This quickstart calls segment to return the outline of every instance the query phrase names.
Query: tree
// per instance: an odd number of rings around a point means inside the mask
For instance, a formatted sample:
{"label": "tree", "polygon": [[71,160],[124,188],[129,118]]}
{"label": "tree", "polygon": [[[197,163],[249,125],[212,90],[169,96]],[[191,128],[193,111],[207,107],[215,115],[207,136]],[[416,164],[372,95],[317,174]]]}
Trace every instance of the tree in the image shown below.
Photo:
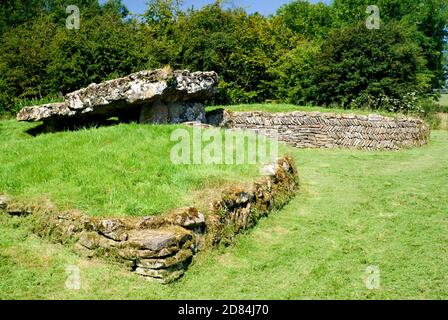
{"label": "tree", "polygon": [[46,0],[32,0],[28,1],[14,0],[2,0],[0,3],[0,34],[2,34],[8,30],[18,26],[21,24],[34,20],[40,17],[44,12]]}
{"label": "tree", "polygon": [[309,74],[316,62],[316,58],[320,49],[319,43],[313,41],[303,40],[298,40],[297,44],[293,49],[285,51],[277,60],[273,62],[269,71],[272,75],[273,80],[271,84],[272,88],[271,92],[274,94],[277,100],[289,103],[298,104],[306,104],[306,90],[310,85],[310,81]]}
{"label": "tree", "polygon": [[[65,0],[56,0],[34,1],[35,5],[32,10],[20,6],[21,1],[7,1],[0,4],[12,14],[8,23],[8,29],[2,33],[2,46],[0,50],[0,113],[5,111],[14,112],[15,102],[21,99],[31,99],[55,96],[60,92],[66,93],[80,88],[93,82],[97,82],[117,76],[121,76],[143,68],[145,61],[142,34],[129,22],[122,21],[128,11],[120,0],[110,0],[101,7],[96,0],[81,0],[76,4],[80,6],[82,23],[80,30],[67,30],[65,26],[66,14],[66,6],[72,2]],[[21,14],[14,15],[17,11]]]}
{"label": "tree", "polygon": [[102,7],[102,10],[103,14],[114,15],[121,16],[119,17],[125,18],[129,15],[129,11],[127,7],[122,3],[122,0],[107,0]]}
{"label": "tree", "polygon": [[49,17],[44,16],[31,23],[21,25],[3,34],[3,45],[0,52],[0,90],[5,96],[23,98],[30,98],[37,97],[41,98],[47,94],[49,90],[48,77],[46,67],[50,60],[48,53],[48,46],[55,33],[55,25]]}
{"label": "tree", "polygon": [[285,27],[281,18],[267,18],[258,14],[248,15],[242,8],[224,9],[221,2],[217,1],[213,4],[206,6],[199,10],[189,10],[184,16],[180,17],[175,27],[173,35],[178,52],[175,62],[171,63],[174,67],[185,68],[192,70],[215,70],[220,76],[219,92],[214,102],[225,104],[236,103],[262,102],[272,98],[275,93],[272,84],[275,74],[270,71],[271,66],[283,54],[294,47],[296,38],[291,30]]}
{"label": "tree", "polygon": [[[173,40],[177,49],[176,59],[170,63],[176,68],[180,68],[189,69],[193,71],[204,70],[212,70],[218,72],[222,81],[221,84],[225,83],[230,80],[230,75],[234,70],[231,65],[232,55],[238,47],[238,40],[235,31],[237,27],[241,27],[246,14],[240,10],[223,10],[219,2],[205,6],[199,10],[190,10],[184,15],[180,17],[173,30]],[[227,99],[222,96],[227,96],[227,92],[222,95],[218,99],[224,102]]]}
{"label": "tree", "polygon": [[123,22],[119,15],[102,15],[83,21],[81,30],[68,30],[64,28],[59,28],[49,48],[50,60],[47,66],[48,74],[52,89],[65,94],[91,84],[118,77],[143,69],[147,57],[144,56],[144,39],[141,33],[133,28],[132,24]]}
{"label": "tree", "polygon": [[412,41],[409,28],[394,22],[384,23],[380,30],[370,30],[366,28],[364,23],[360,23],[355,26],[333,31],[324,43],[314,65],[307,74],[312,84],[307,88],[307,100],[318,105],[325,105],[336,104],[347,107],[355,100],[363,96],[370,95],[378,97],[383,95],[393,99],[401,100],[405,96],[410,93],[424,94],[430,91],[429,83],[431,79],[431,73],[427,71],[422,50]]}

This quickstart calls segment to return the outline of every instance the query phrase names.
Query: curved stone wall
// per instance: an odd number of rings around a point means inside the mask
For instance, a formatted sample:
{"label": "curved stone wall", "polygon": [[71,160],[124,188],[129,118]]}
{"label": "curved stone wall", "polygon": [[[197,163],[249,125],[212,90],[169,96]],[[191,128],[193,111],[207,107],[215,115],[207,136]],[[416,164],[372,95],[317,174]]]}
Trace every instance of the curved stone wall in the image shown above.
{"label": "curved stone wall", "polygon": [[95,256],[115,260],[128,267],[130,271],[160,283],[169,283],[181,277],[187,269],[196,253],[218,245],[231,243],[237,234],[254,226],[260,218],[285,205],[295,194],[299,186],[298,173],[291,158],[286,157],[269,166],[270,174],[262,178],[251,186],[245,188],[237,186],[224,190],[219,198],[212,201],[210,210],[204,214],[193,207],[181,208],[165,215],[142,218],[92,218],[76,210],[60,212],[50,203],[43,206],[27,205],[16,203],[4,195],[0,195],[0,212],[5,211],[12,216],[20,216],[33,215],[34,223],[34,232],[43,237],[64,243],[75,243],[74,249],[89,257]]}
{"label": "curved stone wall", "polygon": [[430,134],[429,128],[422,120],[414,118],[394,118],[375,115],[365,115],[343,114],[312,112],[271,113],[263,112],[235,112],[221,109],[208,113],[207,118],[210,124],[227,128],[236,128],[258,130],[273,130],[277,133],[279,140],[300,148],[353,148],[369,150],[397,150],[403,148],[422,146],[428,142]]}

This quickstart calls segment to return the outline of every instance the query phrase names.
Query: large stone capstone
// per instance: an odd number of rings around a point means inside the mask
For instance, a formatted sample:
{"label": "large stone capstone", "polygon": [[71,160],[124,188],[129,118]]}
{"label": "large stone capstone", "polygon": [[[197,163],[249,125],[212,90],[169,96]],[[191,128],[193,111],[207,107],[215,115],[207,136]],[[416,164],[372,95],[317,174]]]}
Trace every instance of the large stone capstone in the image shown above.
{"label": "large stone capstone", "polygon": [[202,103],[213,96],[216,91],[218,80],[217,72],[206,72],[172,71],[164,69],[138,72],[125,77],[104,82],[98,84],[94,83],[85,88],[67,94],[63,102],[23,108],[17,115],[17,121],[39,121],[64,123],[64,121],[103,120],[113,117],[117,117],[122,121],[138,121],[142,123],[179,123],[193,121],[206,122],[205,111]]}

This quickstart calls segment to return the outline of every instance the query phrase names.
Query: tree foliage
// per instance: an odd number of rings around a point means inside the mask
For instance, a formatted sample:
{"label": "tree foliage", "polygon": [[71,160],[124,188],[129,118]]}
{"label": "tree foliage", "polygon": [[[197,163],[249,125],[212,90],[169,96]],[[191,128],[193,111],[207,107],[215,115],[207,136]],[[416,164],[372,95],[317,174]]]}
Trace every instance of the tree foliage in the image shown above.
{"label": "tree foliage", "polygon": [[247,14],[243,8],[224,9],[222,0],[198,9],[181,10],[181,0],[148,0],[146,12],[139,18],[131,16],[121,0],[109,0],[102,4],[95,0],[77,0],[81,13],[81,29],[68,31],[65,27],[67,5],[73,4],[68,0],[3,0],[0,4],[0,28],[2,44],[0,48],[0,112],[14,112],[18,100],[51,97],[101,81],[125,75],[138,70],[156,68],[170,65],[174,68],[196,70],[213,70],[219,73],[221,80],[215,102],[223,104],[261,102],[275,100],[297,103],[338,104],[346,106],[352,101],[360,101],[367,96],[386,96],[392,99],[402,100],[412,92],[423,97],[442,85],[446,78],[446,44],[448,17],[446,0],[378,0],[382,22],[380,30],[368,30],[365,25],[367,16],[366,9],[371,3],[366,0],[334,0],[333,4],[311,3],[305,0],[296,0],[280,8],[276,15],[268,17],[257,14]]}
{"label": "tree foliage", "polygon": [[333,31],[323,45],[321,51],[317,56],[313,65],[308,72],[311,85],[307,91],[308,99],[314,103],[325,105],[330,104],[337,104],[346,107],[358,98],[368,96],[386,96],[393,99],[400,99],[410,93],[424,94],[429,92],[431,76],[425,76],[425,66],[426,62],[420,48],[414,43],[404,27],[393,22],[383,24],[380,30],[368,30],[363,23]]}

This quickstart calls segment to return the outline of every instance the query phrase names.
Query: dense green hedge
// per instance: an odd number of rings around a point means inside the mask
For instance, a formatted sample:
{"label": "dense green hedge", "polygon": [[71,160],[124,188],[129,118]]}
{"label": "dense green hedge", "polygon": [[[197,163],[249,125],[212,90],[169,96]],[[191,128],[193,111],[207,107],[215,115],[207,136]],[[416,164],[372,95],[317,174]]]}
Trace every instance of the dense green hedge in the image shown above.
{"label": "dense green hedge", "polygon": [[365,27],[367,1],[335,0],[332,5],[314,4],[301,0],[285,5],[273,17],[265,17],[257,14],[249,15],[242,9],[224,9],[220,1],[201,9],[182,12],[177,0],[150,0],[146,14],[139,17],[131,16],[120,0],[111,0],[102,5],[96,0],[77,0],[81,13],[81,30],[69,30],[65,29],[65,7],[73,2],[64,0],[30,0],[26,6],[20,0],[4,0],[0,5],[0,27],[2,42],[0,49],[0,113],[14,113],[23,100],[56,97],[89,84],[121,76],[143,69],[156,68],[170,65],[174,68],[217,71],[221,75],[220,89],[214,103],[227,104],[262,102],[274,100],[292,103],[328,105],[336,104],[352,108],[363,107],[382,108],[385,104],[389,110],[414,111],[416,102],[441,86],[445,79],[443,50],[447,27],[447,5],[445,0],[427,0],[422,5],[420,0],[378,0],[382,18],[381,30],[370,30]]}

